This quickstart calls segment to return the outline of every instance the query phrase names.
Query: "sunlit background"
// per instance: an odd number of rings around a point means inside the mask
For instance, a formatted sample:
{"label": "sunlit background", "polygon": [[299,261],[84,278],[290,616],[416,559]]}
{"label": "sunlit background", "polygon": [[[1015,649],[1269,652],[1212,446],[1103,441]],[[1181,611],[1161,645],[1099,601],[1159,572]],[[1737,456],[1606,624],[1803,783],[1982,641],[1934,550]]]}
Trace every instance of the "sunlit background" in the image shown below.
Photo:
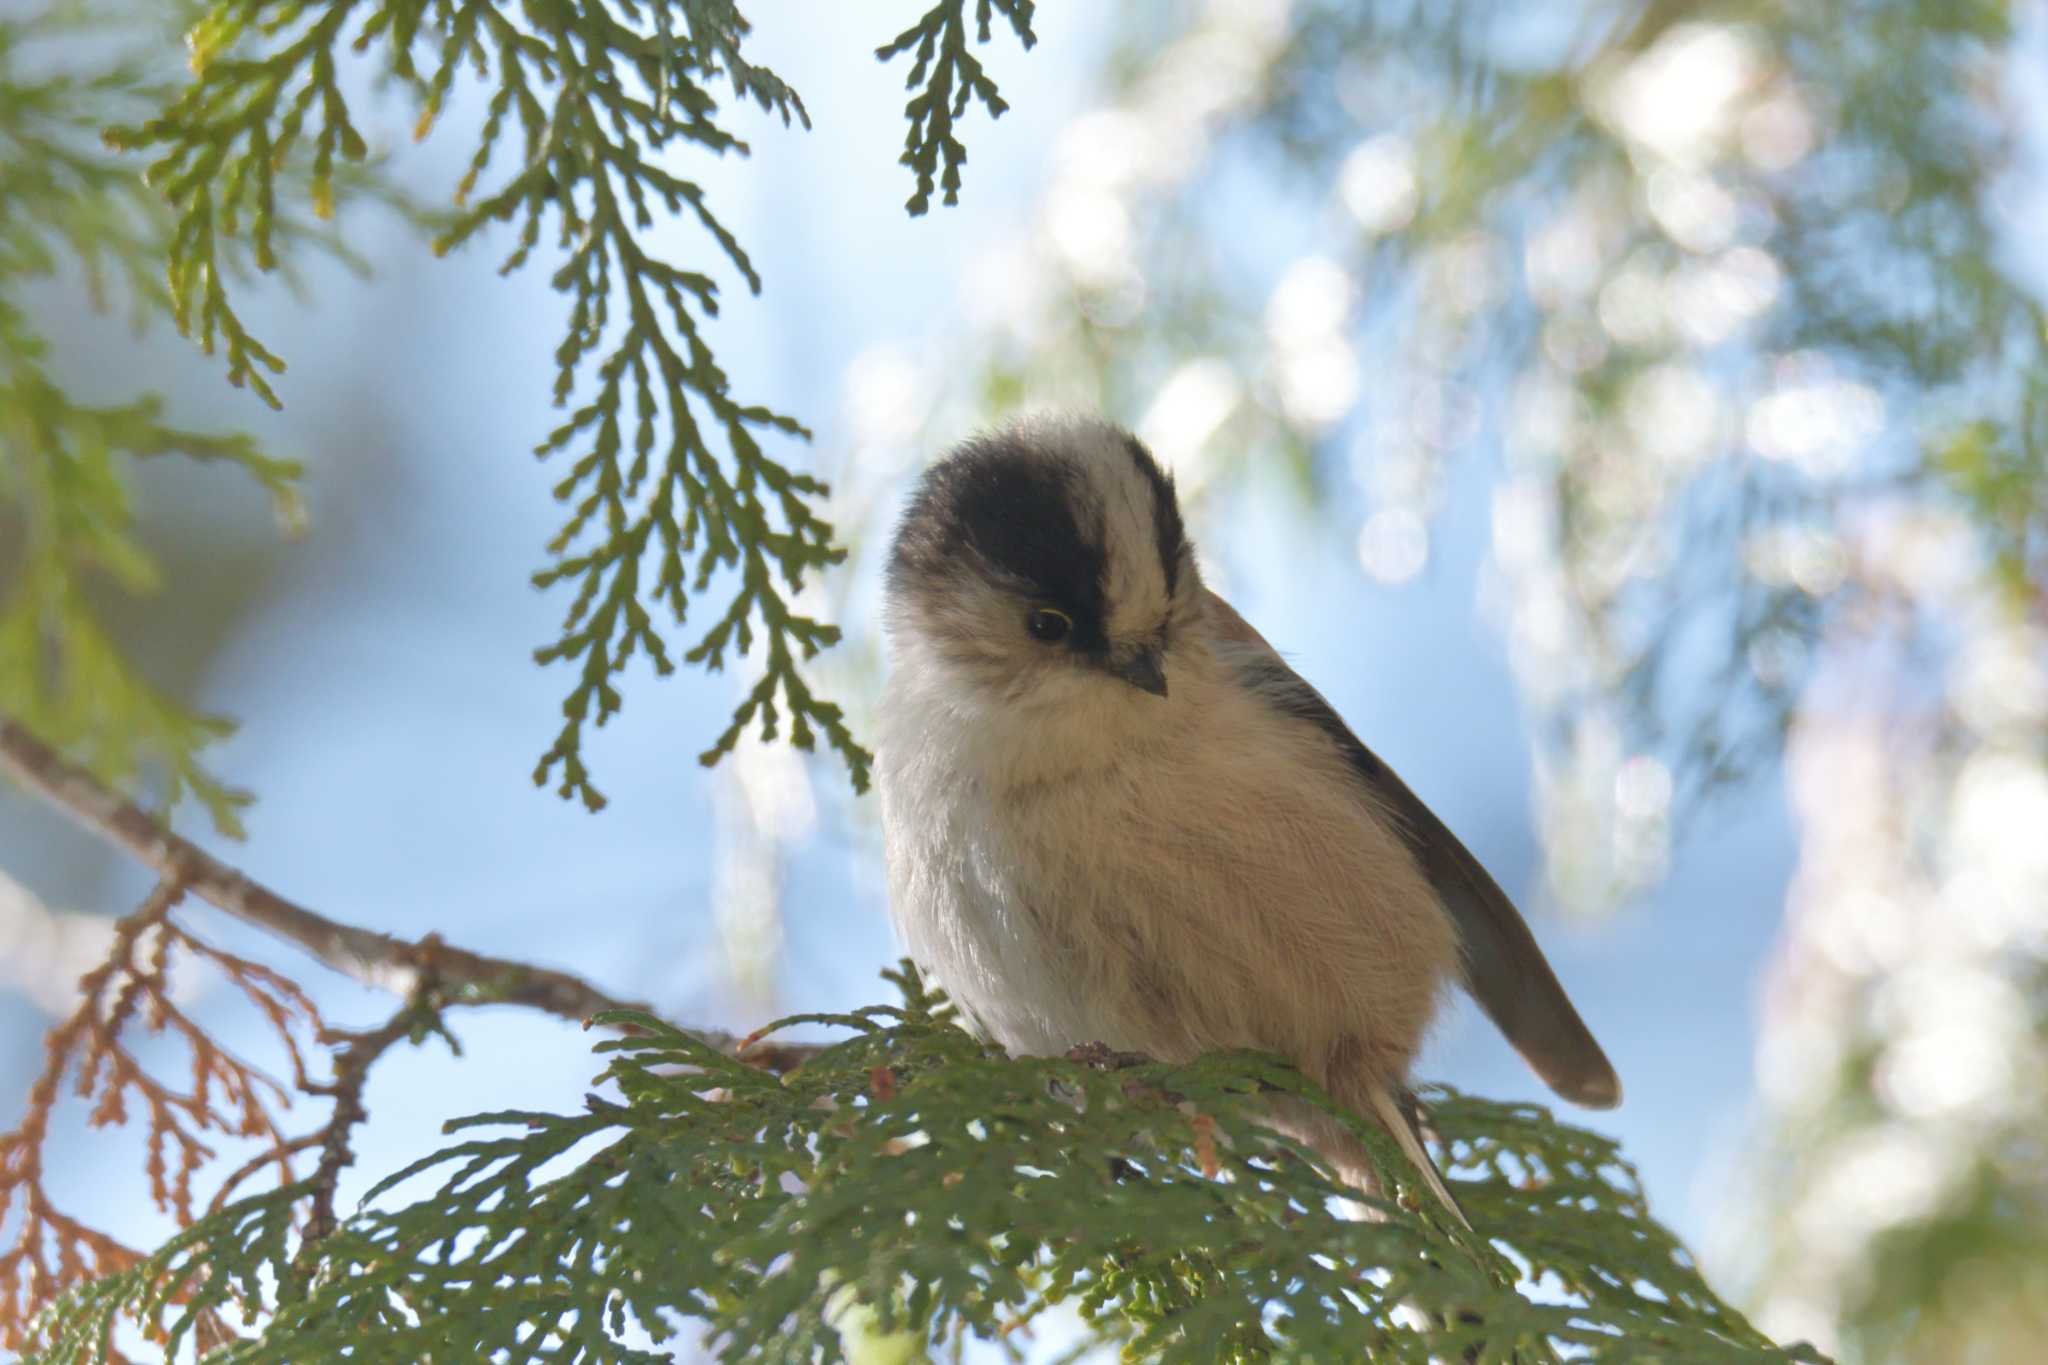
{"label": "sunlit background", "polygon": [[[976,425],[1029,404],[1083,406],[1133,426],[1177,473],[1207,573],[1516,893],[1628,1087],[1621,1110],[1573,1118],[1623,1140],[1658,1210],[1765,1329],[1861,1360],[2024,1362],[2048,1335],[2048,641],[2042,622],[2048,397],[2040,307],[2048,46],[2037,8],[1973,33],[1934,4],[1690,7],[1363,6],[1222,0],[1205,7],[1043,7],[1029,55],[1003,38],[983,52],[1012,112],[972,121],[962,204],[906,219],[901,74],[868,55],[922,8],[905,2],[757,14],[756,55],[804,94],[814,130],[740,113],[753,158],[689,164],[767,282],[757,300],[733,277],[711,337],[739,389],[810,424],[813,445],[781,452],[827,476],[851,561],[810,590],[849,638],[815,673],[862,721],[880,682],[876,564],[908,477]],[[490,249],[435,260],[397,215],[355,205],[342,222],[370,277],[321,264],[253,309],[290,368],[273,416],[166,328],[134,339],[66,274],[31,299],[67,384],[107,400],[161,388],[188,425],[242,428],[309,466],[310,530],[290,542],[231,471],[144,467],[139,481],[168,591],[121,614],[123,634],[165,686],[242,721],[218,765],[260,796],[240,847],[185,828],[252,875],[335,918],[566,967],[680,1020],[732,1027],[879,999],[890,960],[873,799],[852,797],[839,765],[752,742],[712,773],[696,765],[747,677],[637,673],[590,756],[612,805],[595,817],[528,782],[569,681],[529,662],[567,603],[526,586],[555,522],[551,472],[527,453],[546,428],[562,305],[539,272],[499,279]],[[0,1124],[18,1115],[48,1025],[146,878],[20,796],[0,792]],[[583,1033],[506,1010],[461,1018],[462,1060],[432,1041],[377,1068],[354,1189],[425,1148],[445,1118],[486,1108],[575,1106],[593,1071]],[[118,1137],[78,1127],[61,1146],[77,1209],[145,1243],[164,1234]],[[1420,1072],[1500,1098],[1544,1095],[1483,1018],[1462,1002],[1437,1031]],[[194,924],[305,979],[332,1019],[370,1022],[381,1004],[203,911]],[[460,135],[411,145],[396,101],[381,132],[403,183],[436,196],[462,172]],[[195,976],[191,1007],[230,1036],[254,1026]],[[711,260],[695,229],[665,224],[677,254]],[[456,99],[441,128],[480,117]]]}

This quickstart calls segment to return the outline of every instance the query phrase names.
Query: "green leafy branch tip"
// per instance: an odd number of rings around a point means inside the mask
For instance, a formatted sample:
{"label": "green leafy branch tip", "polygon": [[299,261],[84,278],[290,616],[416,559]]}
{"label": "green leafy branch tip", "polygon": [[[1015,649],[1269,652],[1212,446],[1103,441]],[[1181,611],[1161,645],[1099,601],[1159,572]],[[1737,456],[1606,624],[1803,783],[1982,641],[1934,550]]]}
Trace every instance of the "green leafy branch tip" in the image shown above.
{"label": "green leafy branch tip", "polygon": [[185,707],[153,686],[119,648],[103,621],[93,590],[108,585],[135,596],[153,595],[161,587],[156,559],[138,537],[126,478],[130,462],[170,454],[236,466],[264,487],[288,530],[303,523],[296,464],[264,456],[247,437],[193,432],[167,424],[156,396],[110,405],[79,404],[53,383],[37,361],[40,340],[22,328],[20,316],[0,299],[0,504],[19,514],[22,537],[7,581],[0,589],[0,708],[20,716],[52,742],[77,755],[96,776],[124,788],[153,777],[162,808],[173,809],[188,795],[199,801],[221,834],[238,838],[249,793],[224,783],[200,760],[203,749],[233,732],[231,721]]}
{"label": "green leafy branch tip", "polygon": [[1096,1340],[1122,1344],[1126,1358],[1184,1362],[1290,1359],[1818,1362],[1811,1347],[1778,1348],[1711,1292],[1681,1245],[1649,1216],[1637,1179],[1610,1139],[1559,1123],[1535,1106],[1491,1103],[1435,1087],[1425,1093],[1460,1200],[1488,1241],[1470,1244],[1437,1218],[1378,1129],[1350,1121],[1406,1203],[1381,1199],[1371,1221],[1339,1217],[1331,1201],[1353,1194],[1262,1121],[1275,1090],[1336,1113],[1327,1097],[1278,1060],[1250,1053],[1104,1067],[1072,1058],[1008,1058],[948,1023],[936,998],[910,984],[904,1003],[816,1018],[850,1034],[778,1076],[642,1013],[607,1016],[633,1033],[604,1042],[602,1088],[575,1114],[507,1110],[450,1124],[451,1146],[394,1172],[332,1233],[307,1245],[282,1216],[290,1190],[244,1200],[191,1229],[137,1268],[95,1282],[43,1316],[31,1361],[83,1365],[111,1322],[135,1315],[154,1338],[177,1344],[209,1322],[243,1321],[250,1333],[215,1333],[214,1365],[331,1359],[658,1362],[686,1330],[724,1361],[808,1362],[845,1359],[845,1310],[859,1303],[889,1332],[909,1332],[936,1347],[968,1336],[1004,1340],[1056,1304],[1078,1310]]}
{"label": "green leafy branch tip", "polygon": [[[168,455],[234,466],[261,485],[288,533],[304,524],[297,464],[265,456],[247,436],[191,431],[168,422],[159,396],[88,404],[69,394],[49,364],[49,349],[19,292],[74,263],[95,308],[123,301],[138,328],[170,305],[160,273],[170,226],[161,202],[97,136],[106,119],[141,107],[151,88],[151,63],[99,14],[59,5],[26,20],[0,20],[0,240],[0,524],[9,527],[0,551],[0,711],[17,717],[84,762],[97,777],[131,791],[146,783],[166,811],[193,796],[223,835],[236,835],[250,795],[223,782],[201,761],[204,749],[233,730],[228,719],[192,709],[160,691],[126,654],[104,621],[105,591],[150,598],[162,590],[160,566],[139,531],[130,480],[136,462]],[[42,42],[64,38],[94,23],[96,64],[83,69],[50,60]]]}
{"label": "green leafy branch tip", "polygon": [[704,760],[730,752],[747,726],[811,749],[821,732],[863,789],[872,757],[854,739],[838,706],[812,693],[799,668],[839,633],[795,605],[807,575],[844,558],[818,508],[829,490],[763,449],[763,434],[810,439],[796,419],[735,398],[701,326],[718,308],[712,276],[654,252],[644,237],[662,218],[694,221],[753,292],[762,281],[742,245],[710,209],[701,187],[666,166],[677,146],[745,155],[749,148],[718,122],[717,82],[789,123],[810,124],[799,95],[742,52],[749,24],[729,0],[625,0],[612,4],[511,6],[476,0],[218,0],[189,34],[196,78],[152,120],[108,135],[118,146],[156,150],[149,172],[177,212],[169,273],[180,322],[227,346],[230,378],[276,400],[264,377],[282,364],[243,328],[219,283],[219,242],[246,234],[267,269],[280,168],[303,159],[315,210],[332,213],[338,165],[366,157],[342,75],[348,55],[375,56],[415,96],[415,137],[428,136],[464,72],[488,88],[476,144],[433,248],[445,254],[499,222],[514,227],[502,273],[523,268],[545,240],[559,255],[548,278],[570,303],[552,396],[568,415],[535,449],[571,462],[553,491],[568,511],[533,582],[572,591],[559,636],[535,652],[538,662],[577,665],[558,734],[535,766],[535,782],[602,807],[582,750],[586,724],[603,725],[623,704],[616,677],[639,654],[665,675],[676,666],[667,632],[723,570],[736,584],[724,610],[681,655],[711,670],[760,644],[764,671]]}
{"label": "green leafy branch tip", "polygon": [[[877,49],[877,58],[885,62],[906,51],[914,54],[905,87],[915,92],[904,108],[909,126],[900,163],[913,169],[917,187],[905,205],[912,217],[927,213],[934,186],[943,190],[943,204],[956,205],[967,151],[955,133],[955,122],[965,114],[971,97],[980,101],[992,118],[999,118],[1009,107],[967,44],[966,0],[949,0],[932,8],[889,43]],[[1035,6],[1031,0],[976,0],[976,41],[982,45],[991,41],[992,18],[999,11],[1026,50],[1037,42],[1031,24]]]}

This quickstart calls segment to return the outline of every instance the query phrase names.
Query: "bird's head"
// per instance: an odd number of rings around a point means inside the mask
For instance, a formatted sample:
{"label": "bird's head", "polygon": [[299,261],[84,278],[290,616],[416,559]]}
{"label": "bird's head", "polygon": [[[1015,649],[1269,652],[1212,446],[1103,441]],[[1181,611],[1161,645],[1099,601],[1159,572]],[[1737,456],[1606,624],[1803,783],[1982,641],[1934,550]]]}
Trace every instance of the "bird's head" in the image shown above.
{"label": "bird's head", "polygon": [[964,442],[924,474],[897,532],[887,571],[887,615],[898,663],[913,653],[919,666],[937,668],[974,699],[1027,707],[1084,703],[1156,706],[1172,689],[1177,629],[1197,618],[1201,586],[1171,479],[1134,435],[1105,422],[1076,418],[1034,418],[1016,422]]}

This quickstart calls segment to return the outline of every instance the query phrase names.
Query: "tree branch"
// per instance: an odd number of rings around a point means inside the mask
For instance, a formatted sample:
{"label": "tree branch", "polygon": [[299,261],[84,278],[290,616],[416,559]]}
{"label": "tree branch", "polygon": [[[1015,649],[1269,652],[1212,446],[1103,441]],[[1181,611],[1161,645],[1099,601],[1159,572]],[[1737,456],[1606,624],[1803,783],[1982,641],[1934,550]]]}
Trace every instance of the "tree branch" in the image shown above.
{"label": "tree branch", "polygon": [[[643,1004],[621,1000],[568,973],[481,954],[448,945],[433,933],[415,942],[334,921],[294,903],[206,853],[60,755],[11,718],[0,713],[0,770],[90,831],[110,841],[153,870],[238,919],[296,945],[328,967],[364,985],[411,1000],[429,979],[443,1004],[525,1006],[578,1022],[609,1009],[651,1010]],[[722,1031],[691,1030],[721,1051],[746,1054],[746,1060],[778,1072],[795,1068],[816,1050],[803,1045],[778,1043],[747,1050],[744,1040]]]}

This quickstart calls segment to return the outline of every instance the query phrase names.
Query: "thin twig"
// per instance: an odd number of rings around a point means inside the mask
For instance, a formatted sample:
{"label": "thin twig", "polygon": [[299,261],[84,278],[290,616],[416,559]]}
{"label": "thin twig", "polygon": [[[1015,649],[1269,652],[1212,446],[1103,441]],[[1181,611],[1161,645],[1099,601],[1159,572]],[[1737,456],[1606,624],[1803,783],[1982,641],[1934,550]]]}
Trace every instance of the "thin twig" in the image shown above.
{"label": "thin twig", "polygon": [[335,1048],[333,1080],[310,1088],[334,1101],[327,1125],[319,1132],[320,1157],[310,1182],[313,1192],[307,1232],[308,1244],[327,1235],[337,1226],[335,1199],[342,1171],[353,1164],[355,1154],[349,1142],[355,1128],[368,1118],[363,1096],[370,1066],[394,1045],[429,1029],[439,1029],[438,1015],[432,1002],[433,982],[423,983],[423,990],[378,1028],[358,1033],[336,1035],[328,1040]]}
{"label": "thin twig", "polygon": [[[93,833],[110,840],[151,869],[236,918],[300,947],[325,965],[365,985],[412,1001],[428,979],[442,1005],[508,1004],[538,1009],[565,1019],[585,1021],[602,1011],[627,1009],[651,1012],[646,1005],[614,998],[573,974],[467,951],[447,944],[432,933],[417,942],[337,922],[291,901],[214,858],[56,752],[13,719],[0,714],[0,770]],[[816,1049],[795,1043],[742,1049],[740,1037],[719,1030],[691,1030],[713,1046],[771,1070],[786,1071],[802,1064]]]}

